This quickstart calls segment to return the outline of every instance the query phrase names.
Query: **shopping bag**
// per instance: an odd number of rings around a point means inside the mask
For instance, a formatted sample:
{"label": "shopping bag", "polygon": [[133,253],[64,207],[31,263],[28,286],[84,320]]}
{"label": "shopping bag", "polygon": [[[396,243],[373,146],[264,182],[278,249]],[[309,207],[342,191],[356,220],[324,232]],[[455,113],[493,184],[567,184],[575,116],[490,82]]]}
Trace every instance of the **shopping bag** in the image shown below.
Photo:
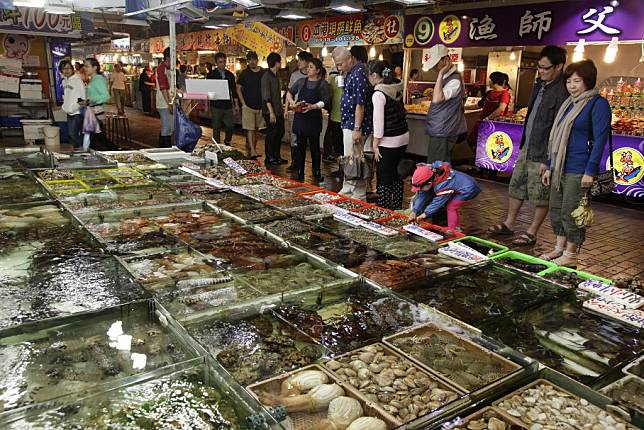
{"label": "shopping bag", "polygon": [[175,106],[175,140],[177,148],[178,148],[188,153],[192,153],[197,143],[201,137],[202,131],[200,126],[192,122],[186,115],[181,107],[177,103]]}
{"label": "shopping bag", "polygon": [[83,133],[97,134],[101,132],[100,125],[98,120],[95,115],[93,109],[90,107],[86,107],[85,111],[83,123]]}
{"label": "shopping bag", "polygon": [[351,155],[340,157],[340,165],[342,169],[346,180],[358,180],[363,178],[364,160],[362,155]]}
{"label": "shopping bag", "polygon": [[89,133],[85,133],[83,136],[83,146],[82,144],[83,150],[84,152],[88,152],[88,151],[90,147],[91,140],[91,136]]}
{"label": "shopping bag", "polygon": [[594,221],[594,212],[589,203],[589,197],[586,195],[581,198],[579,205],[576,209],[571,212],[572,217],[579,228],[587,228],[593,225]]}

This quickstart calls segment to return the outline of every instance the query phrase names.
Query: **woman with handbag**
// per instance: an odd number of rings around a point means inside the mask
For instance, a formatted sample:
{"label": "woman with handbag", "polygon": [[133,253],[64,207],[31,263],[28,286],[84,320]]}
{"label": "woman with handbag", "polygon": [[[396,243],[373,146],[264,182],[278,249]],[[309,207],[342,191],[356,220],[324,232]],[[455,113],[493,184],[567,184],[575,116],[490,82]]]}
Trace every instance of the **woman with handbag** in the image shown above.
{"label": "woman with handbag", "polygon": [[398,175],[397,168],[405,153],[409,140],[409,134],[404,105],[402,101],[403,91],[403,85],[384,61],[375,61],[369,64],[369,81],[374,88],[374,92],[372,96],[373,108],[373,122],[374,130],[372,146],[376,163],[378,206],[394,210],[401,209],[403,201],[403,180]]}
{"label": "woman with handbag", "polygon": [[84,69],[86,74],[90,79],[86,89],[86,95],[87,99],[83,105],[91,108],[99,123],[100,132],[91,134],[91,148],[99,150],[118,150],[119,148],[112,144],[107,138],[105,134],[103,118],[104,110],[103,105],[109,101],[110,97],[107,80],[101,70],[100,63],[94,58],[90,57],[85,60],[84,65]]}
{"label": "woman with handbag", "polygon": [[579,227],[571,214],[578,206],[583,197],[586,196],[597,177],[611,177],[612,172],[608,175],[602,173],[605,169],[599,164],[607,142],[611,142],[611,110],[608,101],[601,97],[596,88],[597,70],[591,59],[570,64],[565,71],[566,84],[570,96],[562,105],[557,114],[549,139],[548,168],[542,176],[542,181],[545,186],[551,186],[549,205],[552,225],[556,238],[556,245],[554,250],[541,256],[544,260],[551,260],[559,266],[576,267],[578,252],[585,238],[585,228]]}
{"label": "woman with handbag", "polygon": [[[310,149],[313,169],[314,180],[321,183],[324,179],[321,173],[321,163],[320,136],[323,124],[322,109],[330,107],[331,97],[331,92],[329,84],[325,79],[326,71],[320,59],[314,58],[309,63],[307,77],[302,78],[294,83],[287,93],[287,105],[293,105],[295,113],[293,121],[293,131],[296,136],[296,154],[297,158],[296,169],[296,176],[301,182],[304,178],[304,173],[307,145]],[[297,103],[293,98],[297,93]]]}

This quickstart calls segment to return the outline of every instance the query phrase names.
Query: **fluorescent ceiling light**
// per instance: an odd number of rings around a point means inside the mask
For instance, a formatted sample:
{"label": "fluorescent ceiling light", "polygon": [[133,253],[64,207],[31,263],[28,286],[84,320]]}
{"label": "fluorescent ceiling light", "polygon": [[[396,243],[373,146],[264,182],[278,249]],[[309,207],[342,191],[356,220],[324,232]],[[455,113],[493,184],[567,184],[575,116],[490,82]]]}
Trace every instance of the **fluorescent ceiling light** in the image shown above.
{"label": "fluorescent ceiling light", "polygon": [[253,0],[233,0],[233,2],[237,4],[246,8],[252,8],[257,7],[261,5],[262,4]]}
{"label": "fluorescent ceiling light", "polygon": [[360,5],[356,3],[350,1],[340,0],[333,0],[330,5],[329,8],[335,11],[342,13],[355,13],[365,11],[365,9]]}
{"label": "fluorescent ceiling light", "polygon": [[47,0],[44,8],[46,13],[53,14],[68,15],[74,13],[73,9],[73,5],[71,0]]}
{"label": "fluorescent ceiling light", "polygon": [[430,4],[434,4],[436,0],[397,0],[397,2],[402,4],[409,5],[415,5]]}
{"label": "fluorescent ceiling light", "polygon": [[212,29],[219,29],[233,26],[234,22],[228,20],[222,19],[211,19],[203,24],[202,23],[202,27]]}
{"label": "fluorescent ceiling light", "polygon": [[266,22],[274,20],[272,19],[274,18],[270,15],[264,14],[260,14],[256,15],[250,15],[244,18],[243,22],[249,23],[260,22]]}
{"label": "fluorescent ceiling light", "polygon": [[188,18],[192,20],[202,20],[207,19],[207,17],[202,9],[192,6],[191,3],[185,4],[177,6],[177,11]]}
{"label": "fluorescent ceiling light", "polygon": [[14,0],[12,4],[16,7],[26,7],[39,8],[43,8],[45,5],[45,0]]}
{"label": "fluorescent ceiling light", "polygon": [[295,10],[281,10],[277,16],[278,18],[294,20],[308,19],[312,17],[307,13],[303,11]]}

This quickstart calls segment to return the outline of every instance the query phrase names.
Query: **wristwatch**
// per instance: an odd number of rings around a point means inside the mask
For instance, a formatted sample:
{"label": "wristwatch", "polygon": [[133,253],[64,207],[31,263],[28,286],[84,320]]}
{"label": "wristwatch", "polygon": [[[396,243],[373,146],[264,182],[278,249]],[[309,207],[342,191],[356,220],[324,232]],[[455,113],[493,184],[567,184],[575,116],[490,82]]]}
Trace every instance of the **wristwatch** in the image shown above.
{"label": "wristwatch", "polygon": [[361,131],[361,127],[357,126],[355,128],[354,126],[354,131]]}

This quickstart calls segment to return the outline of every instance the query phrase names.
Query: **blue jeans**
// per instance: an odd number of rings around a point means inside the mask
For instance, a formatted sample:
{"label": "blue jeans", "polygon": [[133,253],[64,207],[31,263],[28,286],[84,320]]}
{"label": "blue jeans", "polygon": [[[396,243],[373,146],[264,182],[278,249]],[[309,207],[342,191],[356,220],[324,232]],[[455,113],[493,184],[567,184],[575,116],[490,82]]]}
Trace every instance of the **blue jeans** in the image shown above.
{"label": "blue jeans", "polygon": [[75,115],[67,115],[67,119],[68,133],[69,143],[72,144],[74,148],[80,148],[83,142],[83,138],[82,129],[84,116],[80,114]]}
{"label": "blue jeans", "polygon": [[161,108],[157,109],[159,113],[161,122],[161,136],[171,136],[173,132],[173,116],[168,108]]}

